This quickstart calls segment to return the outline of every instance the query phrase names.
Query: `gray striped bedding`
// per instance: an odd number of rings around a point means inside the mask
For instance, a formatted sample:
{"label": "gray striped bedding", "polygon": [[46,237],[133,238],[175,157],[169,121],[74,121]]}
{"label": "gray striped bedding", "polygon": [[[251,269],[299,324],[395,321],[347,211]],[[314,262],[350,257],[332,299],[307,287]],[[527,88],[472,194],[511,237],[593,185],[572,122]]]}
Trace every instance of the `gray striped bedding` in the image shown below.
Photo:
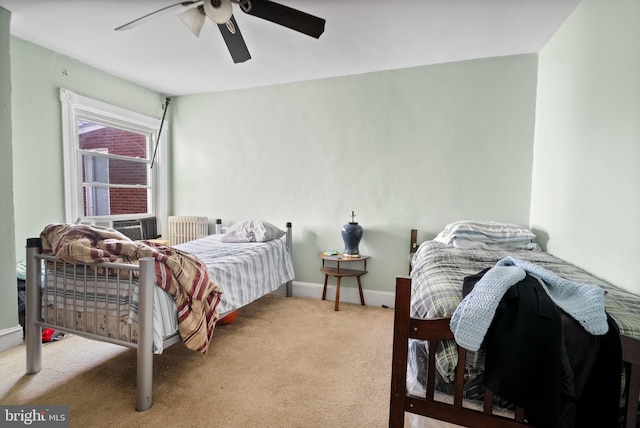
{"label": "gray striped bedding", "polygon": [[[417,318],[432,318],[452,315],[462,298],[462,286],[464,277],[475,274],[486,268],[494,266],[496,262],[507,256],[529,261],[572,281],[598,285],[606,291],[605,302],[606,310],[617,323],[621,334],[640,339],[640,296],[621,289],[595,277],[587,272],[546,252],[530,250],[506,250],[460,249],[434,241],[428,241],[421,244],[413,257],[411,274],[412,284],[411,316]],[[438,372],[447,383],[454,379],[454,372],[457,361],[455,342],[449,340],[436,355],[436,365]],[[481,349],[477,354],[469,352],[465,376],[471,378],[482,372],[484,364],[484,356]]]}
{"label": "gray striped bedding", "polygon": [[225,314],[246,305],[275,290],[281,285],[294,279],[294,272],[292,258],[284,239],[275,239],[267,242],[229,243],[222,242],[222,235],[215,234],[175,246],[176,248],[197,255],[207,266],[211,279],[222,288],[222,299],[218,307],[220,313]]}

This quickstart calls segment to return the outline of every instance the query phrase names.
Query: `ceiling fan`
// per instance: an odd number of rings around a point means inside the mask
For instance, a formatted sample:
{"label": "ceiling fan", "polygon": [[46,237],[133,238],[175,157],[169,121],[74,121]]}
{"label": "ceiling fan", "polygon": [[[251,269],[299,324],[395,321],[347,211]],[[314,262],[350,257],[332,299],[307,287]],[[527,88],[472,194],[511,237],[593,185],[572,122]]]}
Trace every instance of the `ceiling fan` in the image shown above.
{"label": "ceiling fan", "polygon": [[318,39],[324,31],[325,20],[298,10],[267,0],[194,0],[192,1],[184,1],[162,8],[121,26],[115,29],[116,31],[130,29],[162,14],[179,9],[186,9],[178,15],[188,28],[198,37],[204,25],[206,17],[211,19],[218,27],[235,64],[251,59],[249,52],[233,14],[232,3],[237,3],[243,12],[272,22]]}

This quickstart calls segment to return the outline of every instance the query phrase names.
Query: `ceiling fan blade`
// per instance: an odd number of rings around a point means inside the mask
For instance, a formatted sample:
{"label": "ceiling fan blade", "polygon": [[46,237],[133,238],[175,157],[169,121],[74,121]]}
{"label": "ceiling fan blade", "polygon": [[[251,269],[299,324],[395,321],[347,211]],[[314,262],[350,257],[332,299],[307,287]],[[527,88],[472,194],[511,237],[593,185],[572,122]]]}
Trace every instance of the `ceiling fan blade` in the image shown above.
{"label": "ceiling fan blade", "polygon": [[136,27],[141,24],[171,11],[177,9],[181,7],[189,7],[198,4],[202,3],[202,0],[194,0],[192,1],[184,1],[171,5],[165,7],[161,9],[157,10],[135,20],[116,28],[115,31],[130,29]]}
{"label": "ceiling fan blade", "polygon": [[194,8],[192,8],[178,15],[182,21],[193,33],[198,38],[205,23],[206,18],[204,12],[201,8],[201,6]]}
{"label": "ceiling fan blade", "polygon": [[246,61],[251,58],[247,47],[234,17],[231,16],[230,20],[223,24],[217,24],[234,62],[234,63],[238,63]]}
{"label": "ceiling fan blade", "polygon": [[324,31],[325,20],[298,10],[267,0],[251,0],[247,2],[240,2],[241,7],[244,12],[308,35],[315,38],[319,38]]}

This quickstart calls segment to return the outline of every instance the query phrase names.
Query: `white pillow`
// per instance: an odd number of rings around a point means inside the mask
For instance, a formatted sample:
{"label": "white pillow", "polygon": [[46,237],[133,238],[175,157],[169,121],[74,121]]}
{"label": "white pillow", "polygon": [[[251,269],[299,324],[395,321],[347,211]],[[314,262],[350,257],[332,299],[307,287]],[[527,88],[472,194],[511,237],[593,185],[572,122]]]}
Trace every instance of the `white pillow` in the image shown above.
{"label": "white pillow", "polygon": [[222,242],[264,242],[281,237],[286,233],[272,224],[261,220],[245,220],[236,223],[232,226],[228,228],[226,233],[222,237]]}
{"label": "white pillow", "polygon": [[434,238],[434,241],[441,242],[450,245],[459,246],[468,245],[467,241],[471,241],[503,245],[509,248],[526,248],[537,237],[533,233],[526,228],[518,225],[507,223],[502,223],[491,221],[459,221],[450,224]]}

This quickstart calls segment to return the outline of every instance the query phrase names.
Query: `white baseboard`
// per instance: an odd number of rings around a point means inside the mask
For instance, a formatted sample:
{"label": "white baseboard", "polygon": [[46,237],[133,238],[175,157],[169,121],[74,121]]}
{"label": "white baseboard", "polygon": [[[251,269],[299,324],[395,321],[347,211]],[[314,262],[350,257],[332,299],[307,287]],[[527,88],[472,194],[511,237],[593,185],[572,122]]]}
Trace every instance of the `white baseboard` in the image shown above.
{"label": "white baseboard", "polygon": [[18,326],[7,329],[0,331],[0,352],[2,352],[17,346],[21,345],[23,342],[23,329],[19,324]]}
{"label": "white baseboard", "polygon": [[[382,291],[362,289],[366,306],[373,306],[393,308],[395,304],[395,293]],[[323,285],[321,284],[293,281],[293,296],[308,297],[321,299],[322,295]],[[340,302],[344,302],[360,304],[359,292],[357,287],[341,285],[340,294]],[[326,299],[333,301],[335,300],[336,285],[328,285],[327,290]]]}

